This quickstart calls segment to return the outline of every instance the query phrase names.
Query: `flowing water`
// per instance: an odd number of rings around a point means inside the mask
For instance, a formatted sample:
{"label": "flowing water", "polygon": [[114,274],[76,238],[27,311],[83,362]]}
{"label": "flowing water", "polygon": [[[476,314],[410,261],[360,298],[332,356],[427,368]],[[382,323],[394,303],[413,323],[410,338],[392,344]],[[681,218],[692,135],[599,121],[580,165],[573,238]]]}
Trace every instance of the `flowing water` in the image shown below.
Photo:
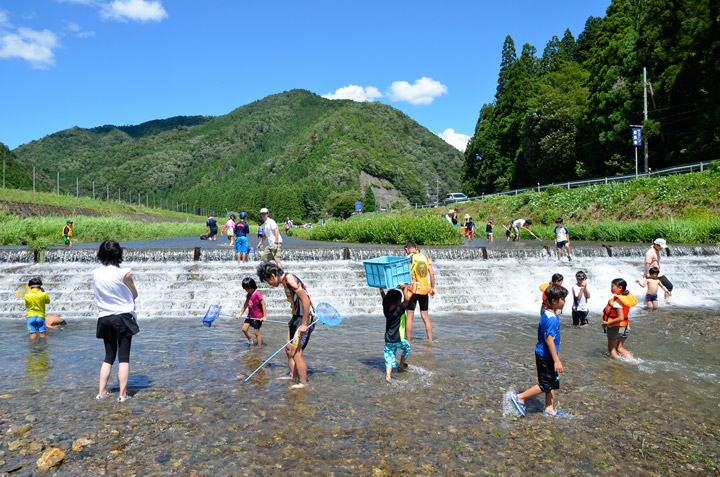
{"label": "flowing water", "polygon": [[[63,475],[135,474],[140,475],[265,475],[291,472],[322,475],[457,475],[537,473],[598,474],[718,474],[720,462],[720,353],[720,256],[715,247],[678,247],[662,263],[676,288],[670,304],[653,313],[633,308],[627,348],[638,358],[633,362],[614,362],[607,357],[606,338],[598,324],[612,278],[624,277],[639,298],[644,293],[633,281],[641,276],[643,247],[615,247],[610,258],[601,246],[577,250],[575,262],[558,264],[541,249],[492,249],[486,261],[480,249],[431,249],[437,281],[437,296],[429,305],[436,341],[427,342],[419,315],[415,320],[410,367],[386,385],[382,352],[384,325],[378,291],[365,286],[362,259],[387,253],[373,248],[352,250],[352,260],[341,260],[342,249],[296,251],[283,265],[303,279],[314,302],[330,302],[344,315],[339,327],[319,326],[306,349],[310,386],[303,390],[288,390],[286,361],[281,353],[246,384],[242,380],[284,343],[287,331],[283,324],[266,323],[262,329],[265,348],[246,348],[240,321],[221,317],[209,329],[200,323],[208,305],[219,304],[228,312],[238,311],[244,298],[240,279],[254,275],[254,262],[240,267],[210,250],[198,261],[192,261],[192,251],[127,251],[126,256],[140,295],[137,302],[141,332],[133,339],[129,402],[94,401],[103,344],[94,337],[95,309],[89,274],[96,265],[81,251],[73,251],[72,261],[59,251],[40,265],[7,260],[0,265],[0,284],[7,292],[2,297],[0,347],[0,472],[33,475],[39,452],[28,447],[33,443],[62,448],[68,459],[57,471]],[[591,294],[589,328],[572,328],[569,303],[562,317],[561,359],[565,368],[556,402],[570,417],[556,420],[542,416],[542,400],[528,400],[528,416],[519,419],[508,398],[536,383],[534,357],[540,296],[538,286],[557,272],[564,274],[568,289],[577,270],[586,271]],[[66,318],[68,325],[50,332],[46,343],[29,344],[25,335],[22,300],[14,297],[14,289],[34,276],[41,276],[52,301],[46,311]],[[285,320],[289,314],[283,291],[262,285],[270,319]],[[7,428],[28,422],[33,426],[25,436],[6,436]],[[71,444],[81,436],[93,441],[81,450],[70,451]]]}

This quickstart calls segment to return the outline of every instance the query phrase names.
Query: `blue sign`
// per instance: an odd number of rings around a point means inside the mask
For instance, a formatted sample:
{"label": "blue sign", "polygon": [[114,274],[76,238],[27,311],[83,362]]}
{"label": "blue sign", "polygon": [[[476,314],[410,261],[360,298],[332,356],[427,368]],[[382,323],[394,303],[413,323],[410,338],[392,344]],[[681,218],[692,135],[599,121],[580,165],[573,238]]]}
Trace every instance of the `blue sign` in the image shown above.
{"label": "blue sign", "polygon": [[632,134],[633,146],[642,146],[642,129],[640,128],[633,128],[632,130]]}
{"label": "blue sign", "polygon": [[355,202],[355,210],[356,212],[360,212],[361,210],[361,202]]}

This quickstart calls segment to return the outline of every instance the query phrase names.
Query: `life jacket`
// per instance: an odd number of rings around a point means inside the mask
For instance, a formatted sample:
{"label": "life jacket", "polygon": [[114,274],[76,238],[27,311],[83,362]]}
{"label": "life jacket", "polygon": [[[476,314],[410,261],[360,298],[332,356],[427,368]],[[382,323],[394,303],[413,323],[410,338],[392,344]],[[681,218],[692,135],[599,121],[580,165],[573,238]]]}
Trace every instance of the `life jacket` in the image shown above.
{"label": "life jacket", "polygon": [[540,284],[539,289],[543,292],[542,297],[542,301],[543,307],[547,299],[545,291],[547,290],[547,288],[552,284],[550,283],[545,283],[541,285]]}
{"label": "life jacket", "polygon": [[629,314],[630,308],[638,304],[638,300],[629,292],[624,292],[627,294],[619,295],[615,295],[610,299],[603,312],[603,321],[606,322],[618,317],[617,309],[613,307],[616,300],[621,302],[624,318],[621,322],[609,326],[612,327],[623,327],[628,326],[629,322],[628,316]]}
{"label": "life jacket", "polygon": [[70,237],[74,236],[73,235],[72,228],[70,225],[65,225],[67,226],[64,226],[61,233],[61,237],[65,237],[65,228],[69,229],[68,230],[67,236]]}
{"label": "life jacket", "polygon": [[414,294],[423,295],[428,295],[432,287],[431,286],[429,272],[430,260],[426,255],[418,251],[417,251],[410,254],[411,262],[411,274],[413,282],[409,287],[409,291]]}

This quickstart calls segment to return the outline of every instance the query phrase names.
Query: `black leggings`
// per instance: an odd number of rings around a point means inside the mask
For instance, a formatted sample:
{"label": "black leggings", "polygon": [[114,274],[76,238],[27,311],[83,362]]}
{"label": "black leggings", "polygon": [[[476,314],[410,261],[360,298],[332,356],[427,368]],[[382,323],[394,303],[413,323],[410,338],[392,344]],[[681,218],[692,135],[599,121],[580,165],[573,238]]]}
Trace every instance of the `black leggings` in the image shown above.
{"label": "black leggings", "polygon": [[132,336],[126,336],[119,338],[103,338],[105,349],[105,357],[104,362],[112,365],[114,363],[116,355],[118,356],[118,363],[129,363],[130,352]]}

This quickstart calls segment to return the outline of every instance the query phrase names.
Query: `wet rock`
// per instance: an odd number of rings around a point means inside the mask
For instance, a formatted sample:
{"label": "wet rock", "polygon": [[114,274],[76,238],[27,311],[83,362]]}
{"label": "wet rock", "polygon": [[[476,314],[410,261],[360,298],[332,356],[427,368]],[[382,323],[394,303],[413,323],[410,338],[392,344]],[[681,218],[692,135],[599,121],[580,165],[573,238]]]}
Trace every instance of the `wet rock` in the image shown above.
{"label": "wet rock", "polygon": [[27,416],[26,415],[25,420],[31,423],[33,423],[37,421],[37,417],[33,414],[31,414]]}
{"label": "wet rock", "polygon": [[29,432],[32,427],[30,423],[21,425],[11,426],[6,433],[6,436],[9,437],[19,436]]}
{"label": "wet rock", "polygon": [[36,454],[41,452],[44,450],[45,446],[42,442],[39,442],[35,441],[30,443],[28,450],[28,452],[32,454]]}
{"label": "wet rock", "polygon": [[8,444],[8,450],[12,452],[18,451],[19,450],[26,446],[26,442],[21,439],[16,439],[18,440],[13,441]]}
{"label": "wet rock", "polygon": [[72,444],[71,448],[73,452],[80,452],[83,448],[84,447],[94,442],[86,438],[80,438],[75,440]]}
{"label": "wet rock", "polygon": [[38,469],[43,470],[47,470],[60,464],[65,461],[65,455],[60,449],[56,448],[50,448],[38,459],[37,464]]}

